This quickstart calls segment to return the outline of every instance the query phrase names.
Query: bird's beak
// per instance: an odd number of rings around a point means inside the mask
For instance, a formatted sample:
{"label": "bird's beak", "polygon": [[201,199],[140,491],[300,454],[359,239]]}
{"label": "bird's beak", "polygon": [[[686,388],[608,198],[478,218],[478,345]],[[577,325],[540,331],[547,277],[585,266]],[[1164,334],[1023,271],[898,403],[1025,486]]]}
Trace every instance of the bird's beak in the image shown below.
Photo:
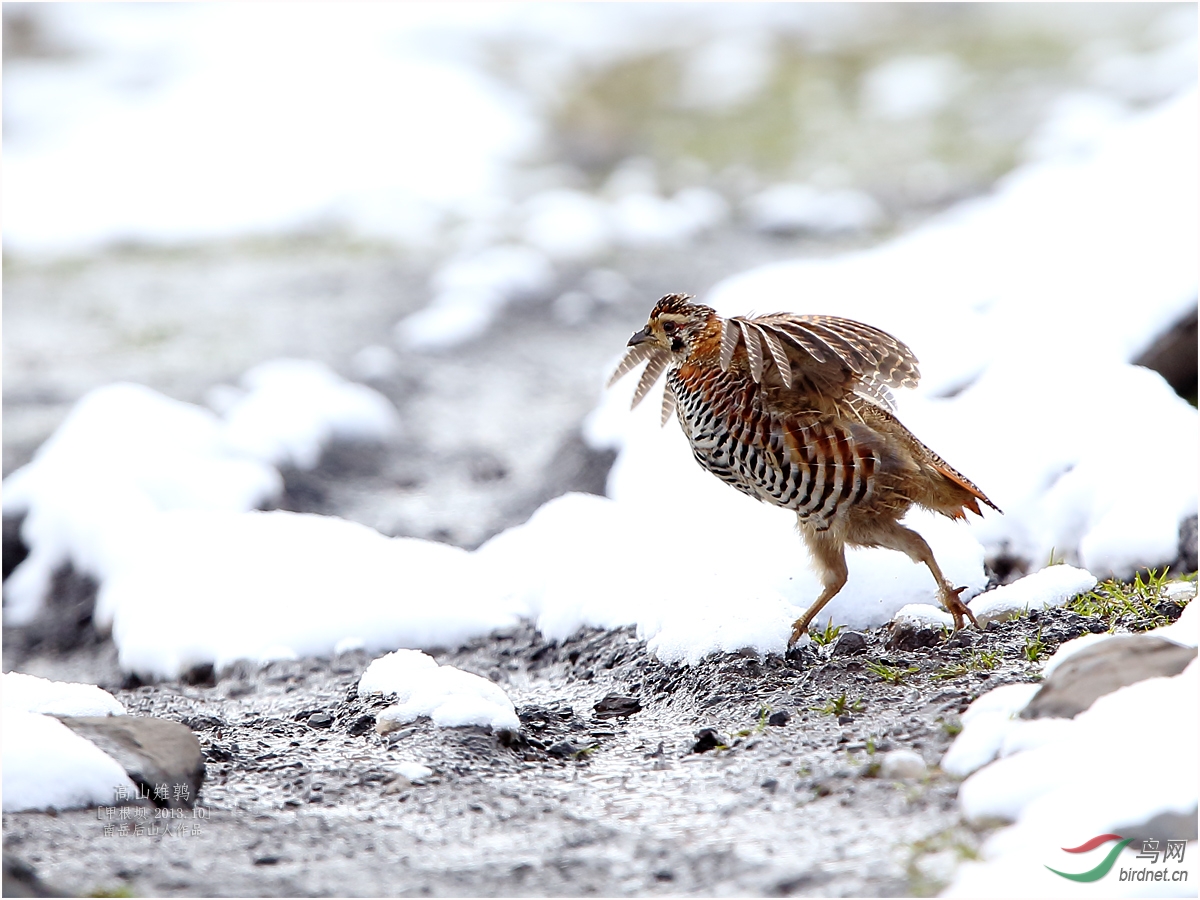
{"label": "bird's beak", "polygon": [[626,346],[633,347],[646,342],[656,340],[651,333],[648,325],[647,327],[631,336]]}

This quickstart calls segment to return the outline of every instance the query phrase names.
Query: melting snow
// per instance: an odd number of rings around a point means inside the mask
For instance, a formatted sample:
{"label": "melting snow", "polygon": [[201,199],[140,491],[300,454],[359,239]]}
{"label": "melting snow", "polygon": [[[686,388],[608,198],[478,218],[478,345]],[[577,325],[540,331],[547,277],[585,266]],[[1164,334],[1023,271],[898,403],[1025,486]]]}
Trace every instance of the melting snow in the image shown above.
{"label": "melting snow", "polygon": [[981,596],[969,605],[982,627],[989,621],[1007,619],[1034,609],[1062,606],[1074,597],[1095,587],[1097,580],[1089,571],[1065,565],[1053,565],[1010,584],[999,587]]}
{"label": "melting snow", "polygon": [[359,696],[366,696],[373,693],[396,694],[396,703],[376,716],[380,727],[389,730],[427,716],[440,728],[473,725],[491,726],[495,730],[518,731],[520,726],[513,704],[499,686],[485,678],[447,665],[440,665],[431,657],[416,650],[398,650],[373,661],[361,677],[358,687]]}
{"label": "melting snow", "polygon": [[[224,420],[207,409],[173,400],[141,385],[113,383],[85,395],[28,464],[4,479],[4,515],[25,515],[20,534],[31,552],[4,584],[6,622],[19,625],[35,615],[55,570],[67,562],[104,583],[123,565],[151,564],[140,541],[143,531],[153,532],[158,514],[176,510],[245,511],[272,501],[282,490],[282,478],[272,463],[311,466],[331,439],[382,439],[396,428],[396,412],[387,399],[367,387],[346,382],[318,362],[276,359],[253,368],[243,379],[245,394],[230,389],[223,394]],[[198,557],[189,568],[206,568]]]}
{"label": "melting snow", "polygon": [[4,714],[3,779],[3,808],[5,812],[40,809],[64,809],[113,803],[117,788],[124,787],[132,796],[137,790],[120,765],[90,741],[76,734],[54,717],[6,707]]}
{"label": "melting snow", "polygon": [[27,712],[53,715],[86,716],[125,715],[125,708],[115,697],[95,685],[69,682],[58,682],[31,675],[13,672],[3,673],[3,705],[6,711],[15,709]]}
{"label": "melting snow", "polygon": [[[1197,512],[1197,472],[1193,465],[1173,469],[1171,490],[1141,490],[1127,465],[1138,435],[1105,428],[1116,410],[1135,411],[1148,440],[1190,460],[1200,444],[1196,409],[1176,395],[1157,373],[1129,365],[1157,336],[1195,306],[1197,255],[1195,91],[1111,128],[1081,156],[1026,165],[1003,180],[994,195],[960,205],[879,248],[830,258],[773,264],[727,279],[702,299],[724,315],[788,311],[844,315],[884,328],[912,346],[924,374],[919,391],[898,393],[900,417],[920,438],[981,486],[1006,514],[987,513],[968,528],[988,552],[1038,564],[1053,553],[1098,575],[1130,575],[1137,566],[1163,566],[1177,558],[1179,522]],[[670,425],[662,438],[651,437],[657,410],[625,415],[629,386],[606,397],[591,433],[594,443],[621,448],[610,482],[610,495],[623,500],[657,482],[676,508],[684,478],[674,470],[694,465]],[[729,489],[705,474],[707,489],[691,478],[686,497],[708,503]],[[1138,490],[1137,515],[1129,511],[1130,490]]]}
{"label": "melting snow", "polygon": [[[1194,660],[1181,675],[1147,679],[1101,697],[1073,719],[1020,720],[1016,716],[1040,685],[1008,685],[981,696],[963,715],[964,729],[941,761],[944,770],[959,776],[974,772],[961,786],[959,800],[966,818],[980,820],[999,817],[1015,823],[992,836],[983,847],[983,862],[965,862],[944,896],[993,897],[1032,895],[1074,895],[1076,885],[1046,871],[1047,864],[1065,871],[1078,871],[1095,864],[1099,859],[1065,857],[1060,848],[1075,846],[1098,834],[1129,832],[1163,814],[1194,816],[1197,802],[1197,706],[1200,701],[1200,665]],[[1192,602],[1176,624],[1150,633],[1195,646],[1200,609]],[[1063,645],[1046,667],[1048,671],[1078,650],[1109,635],[1092,635]],[[1131,860],[1137,849],[1124,851]]]}
{"label": "melting snow", "polygon": [[3,807],[5,812],[49,808],[62,809],[114,802],[116,787],[124,787],[133,792],[134,786],[120,765],[90,741],[75,734],[53,716],[88,716],[125,715],[124,706],[109,693],[89,684],[56,682],[34,676],[10,672],[3,674],[4,736],[3,755]]}
{"label": "melting snow", "polygon": [[360,384],[347,382],[322,363],[309,360],[280,359],[258,364],[240,379],[246,394],[233,401],[225,412],[224,441],[234,452],[280,466],[292,465],[306,470],[315,467],[323,449],[334,439],[380,441],[394,434],[398,427],[397,411],[383,395]]}
{"label": "melting snow", "polygon": [[[226,392],[225,419],[134,386],[116,385],[87,396],[32,462],[5,481],[4,511],[28,513],[23,532],[33,551],[6,586],[7,615],[19,618],[34,611],[55,566],[68,560],[102,581],[96,622],[111,625],[125,668],[168,677],[198,663],[321,653],[358,643],[375,650],[446,645],[529,615],[549,637],[563,638],[581,626],[634,626],[660,659],[692,662],[718,650],[782,651],[793,621],[820,591],[789,513],[745,498],[697,467],[676,424],[661,429],[653,402],[629,413],[632,377],[608,392],[585,426],[591,444],[620,448],[605,498],[568,495],[547,503],[526,523],[497,536],[473,554],[421,541],[389,539],[360,526],[319,517],[245,512],[279,490],[278,473],[261,458],[305,464],[329,433],[383,433],[391,412],[356,386],[340,386],[305,363],[274,363],[248,378],[246,395]],[[789,308],[850,315],[888,328],[913,345],[926,371],[922,391],[902,398],[901,417],[924,440],[983,487],[1005,511],[968,525],[913,511],[905,520],[927,538],[947,575],[971,599],[985,587],[984,554],[1006,554],[1033,564],[1055,553],[1100,575],[1174,560],[1180,519],[1196,511],[1196,472],[1177,466],[1172,491],[1140,490],[1137,515],[1128,511],[1128,460],[1136,434],[1103,429],[1115,410],[1135,410],[1156,444],[1184,457],[1196,454],[1197,414],[1157,374],[1127,364],[1160,331],[1193,305],[1197,281],[1193,93],[1109,130],[1088,155],[1034,164],[1016,172],[991,196],[966,204],[875,250],[768,267],[726,281],[708,299],[724,313]],[[895,551],[851,550],[849,583],[821,615],[856,628],[883,624],[906,605],[936,602],[930,573]],[[438,272],[434,286],[449,308],[470,316],[480,296],[490,310],[550,285],[552,266],[544,252],[513,244],[466,255]],[[658,190],[646,170],[630,164],[608,187],[617,204]],[[1059,566],[1034,591],[1043,602],[1085,584],[1093,576]],[[427,321],[426,339],[454,343],[457,325]],[[1026,601],[1010,589],[975,605]],[[314,409],[299,409],[298,395],[321,400]]]}
{"label": "melting snow", "polygon": [[259,660],[325,654],[359,644],[369,650],[455,645],[471,637],[515,622],[519,611],[496,603],[471,554],[456,547],[415,539],[386,537],[363,525],[336,518],[276,511],[239,513],[191,510],[162,514],[149,521],[137,540],[142,559],[113,573],[103,583],[97,600],[96,621],[100,627],[110,626],[124,669],[153,677],[173,677],[195,665],[212,662],[219,668],[239,659]]}

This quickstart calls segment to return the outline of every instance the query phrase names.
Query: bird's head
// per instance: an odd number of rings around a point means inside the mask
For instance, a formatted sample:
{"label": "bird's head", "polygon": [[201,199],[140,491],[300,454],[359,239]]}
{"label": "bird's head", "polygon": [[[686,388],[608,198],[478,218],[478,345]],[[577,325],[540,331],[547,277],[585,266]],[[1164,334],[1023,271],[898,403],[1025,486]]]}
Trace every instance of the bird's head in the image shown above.
{"label": "bird's head", "polygon": [[691,295],[671,294],[661,298],[652,310],[646,327],[632,336],[627,343],[629,347],[648,345],[667,352],[679,360],[688,357],[696,343],[705,335],[717,314],[711,307],[689,302]]}

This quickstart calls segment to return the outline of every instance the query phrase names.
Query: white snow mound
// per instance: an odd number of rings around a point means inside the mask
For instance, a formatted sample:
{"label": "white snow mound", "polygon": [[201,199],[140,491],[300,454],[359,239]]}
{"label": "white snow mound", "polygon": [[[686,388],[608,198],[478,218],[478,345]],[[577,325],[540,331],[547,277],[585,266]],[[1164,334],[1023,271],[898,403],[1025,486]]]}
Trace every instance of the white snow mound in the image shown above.
{"label": "white snow mound", "polygon": [[396,703],[379,714],[377,719],[383,726],[407,724],[421,717],[428,717],[441,728],[474,725],[490,726],[496,730],[516,731],[521,727],[513,704],[499,686],[485,678],[448,665],[439,665],[431,656],[416,650],[399,650],[374,660],[363,674],[358,685],[359,696],[375,693],[396,694]]}
{"label": "white snow mound", "polygon": [[279,511],[238,513],[183,511],[157,516],[140,537],[141,556],[136,564],[120,568],[100,586],[95,619],[100,626],[110,624],[123,669],[152,677],[172,678],[198,664],[211,663],[220,668],[239,659],[262,661],[333,653],[335,648],[360,645],[374,651],[407,646],[451,645],[516,622],[515,610],[495,603],[470,554],[453,546],[409,538],[390,538],[360,524],[336,518]]}
{"label": "white snow mound", "polygon": [[1062,606],[1076,596],[1095,587],[1097,580],[1089,571],[1066,565],[1052,565],[1007,585],[1001,586],[977,597],[968,605],[982,627],[992,620],[1001,621],[1023,614],[1031,609]]}
{"label": "white snow mound", "polygon": [[[1015,824],[994,834],[983,846],[983,861],[963,863],[944,896],[975,897],[1048,895],[1075,896],[1075,885],[1047,871],[1047,865],[1070,873],[1096,864],[1100,859],[1081,860],[1061,851],[1096,835],[1129,832],[1164,814],[1193,815],[1197,804],[1197,771],[1191,764],[1146,766],[1144,760],[1158,758],[1167,746],[1174,760],[1194,760],[1199,751],[1195,710],[1200,702],[1200,663],[1194,661],[1179,676],[1147,679],[1106,695],[1072,719],[1021,720],[1015,717],[1038,685],[1010,685],[981,696],[963,716],[964,729],[941,762],[950,774],[963,774],[980,766],[961,786],[959,800],[964,816],[975,821],[999,817]],[[1117,865],[1135,865],[1140,844],[1127,848]],[[1113,773],[1138,771],[1137,780],[1115,778]]]}
{"label": "white snow mound", "polygon": [[274,468],[259,461],[237,457],[225,445],[221,420],[207,409],[169,399],[142,385],[119,383],[95,389],[80,399],[54,434],[38,450],[31,461],[4,480],[3,507],[5,515],[27,514],[20,533],[31,552],[4,584],[6,622],[20,625],[36,613],[55,569],[70,561],[77,571],[103,579],[114,560],[130,553],[125,538],[143,519],[158,512],[181,509],[242,510],[262,504],[282,491],[282,478]]}
{"label": "white snow mound", "polygon": [[351,441],[384,440],[398,429],[398,416],[391,402],[380,393],[364,385],[346,381],[322,363],[310,360],[277,359],[259,364],[244,374],[240,382],[247,393],[232,403],[225,413],[224,442],[234,452],[276,465],[311,469],[316,465],[324,448],[334,439]]}
{"label": "white snow mound", "polygon": [[126,788],[131,794],[137,790],[120,764],[90,741],[76,734],[54,717],[8,707],[5,711],[3,755],[3,808],[5,812],[47,809],[62,809],[113,804],[117,788]]}
{"label": "white snow mound", "polygon": [[126,711],[123,706],[114,696],[95,685],[70,682],[58,682],[31,675],[8,671],[2,675],[3,691],[3,705],[6,711],[15,710],[52,715],[73,716],[91,716],[124,715]]}

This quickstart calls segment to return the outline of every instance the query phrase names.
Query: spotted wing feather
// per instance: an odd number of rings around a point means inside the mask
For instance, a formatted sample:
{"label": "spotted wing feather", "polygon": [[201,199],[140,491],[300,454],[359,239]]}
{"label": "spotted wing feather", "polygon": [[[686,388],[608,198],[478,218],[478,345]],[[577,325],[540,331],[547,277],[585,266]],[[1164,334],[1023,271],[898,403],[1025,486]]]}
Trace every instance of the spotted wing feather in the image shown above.
{"label": "spotted wing feather", "polygon": [[636,388],[631,405],[631,409],[636,408],[665,371],[671,361],[668,354],[660,352],[651,356],[647,365],[643,371]]}
{"label": "spotted wing feather", "polygon": [[664,385],[661,409],[661,425],[665,426],[675,408],[675,396],[668,380]]}
{"label": "spotted wing feather", "polygon": [[873,379],[865,379],[859,381],[853,390],[856,395],[890,412],[896,412],[895,400],[892,392],[888,385]]}
{"label": "spotted wing feather", "polygon": [[722,330],[719,354],[719,363],[722,371],[728,371],[741,336],[740,328],[732,326],[732,320],[722,320]]}
{"label": "spotted wing feather", "polygon": [[872,326],[852,320],[828,316],[804,316],[796,318],[809,319],[864,349],[863,358],[873,357],[869,370],[876,374],[876,380],[890,387],[910,388],[916,386],[920,378],[916,358],[909,347],[886,332]]}
{"label": "spotted wing feather", "polygon": [[791,388],[793,382],[791,365],[780,337],[772,330],[760,326],[759,331],[770,352],[771,357],[779,371],[782,380],[786,388]]}
{"label": "spotted wing feather", "polygon": [[744,342],[752,377],[760,384],[765,377],[776,378],[788,389],[801,385],[827,392],[857,395],[884,409],[895,409],[891,388],[915,386],[919,378],[916,358],[908,347],[885,332],[868,325],[839,317],[775,314],[762,317],[729,319],[723,329],[720,350],[721,367],[728,370],[739,343]]}
{"label": "spotted wing feather", "polygon": [[741,319],[735,319],[742,332],[754,380],[761,383],[764,363],[762,346],[759,340],[757,328],[748,321]]}
{"label": "spotted wing feather", "polygon": [[630,347],[607,381],[607,387],[611,387],[623,376],[634,369],[639,364],[651,356],[661,353],[661,350],[648,343],[644,343]]}

